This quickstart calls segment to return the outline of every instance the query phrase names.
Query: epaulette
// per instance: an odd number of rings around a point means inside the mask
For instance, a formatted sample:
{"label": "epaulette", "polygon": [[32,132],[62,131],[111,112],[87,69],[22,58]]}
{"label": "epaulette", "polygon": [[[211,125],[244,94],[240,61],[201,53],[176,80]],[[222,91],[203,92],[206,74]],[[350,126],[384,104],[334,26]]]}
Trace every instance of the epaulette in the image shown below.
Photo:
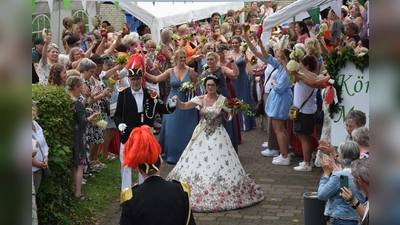
{"label": "epaulette", "polygon": [[118,90],[118,92],[122,92],[123,91],[127,88],[129,87],[120,87]]}
{"label": "epaulette", "polygon": [[127,188],[122,191],[120,195],[120,204],[121,204],[131,199],[132,197],[133,199],[133,191],[132,189],[137,187],[140,185],[137,183],[135,184],[133,185],[135,186],[129,187]]}
{"label": "epaulette", "polygon": [[188,193],[189,196],[191,196],[190,187],[190,185],[184,182],[180,182],[175,180],[172,180],[173,182],[178,183],[182,186],[183,190]]}

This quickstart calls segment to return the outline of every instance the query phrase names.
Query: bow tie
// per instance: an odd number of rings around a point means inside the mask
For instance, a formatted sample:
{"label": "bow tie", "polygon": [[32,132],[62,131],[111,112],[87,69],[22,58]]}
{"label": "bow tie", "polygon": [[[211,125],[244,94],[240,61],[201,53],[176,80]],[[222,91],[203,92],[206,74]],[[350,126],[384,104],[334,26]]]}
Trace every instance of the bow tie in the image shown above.
{"label": "bow tie", "polygon": [[133,95],[138,95],[143,93],[140,91],[133,91]]}

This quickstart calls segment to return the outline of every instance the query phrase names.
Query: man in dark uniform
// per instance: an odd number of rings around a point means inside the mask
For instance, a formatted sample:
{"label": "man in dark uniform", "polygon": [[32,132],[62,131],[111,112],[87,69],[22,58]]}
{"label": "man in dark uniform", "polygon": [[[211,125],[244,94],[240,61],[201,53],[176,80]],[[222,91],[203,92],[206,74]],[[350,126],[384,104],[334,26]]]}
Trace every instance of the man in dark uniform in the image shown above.
{"label": "man in dark uniform", "polygon": [[[166,114],[171,113],[177,108],[173,103],[165,104],[158,98],[157,93],[142,87],[142,73],[143,75],[142,66],[136,69],[134,68],[127,70],[129,71],[128,76],[130,87],[119,92],[116,110],[114,116],[114,120],[121,133],[120,140],[120,156],[121,166],[124,162],[122,157],[124,149],[124,145],[133,129],[142,125],[147,125],[151,127],[153,126],[156,114]],[[121,187],[121,191],[131,186],[132,182],[131,168],[126,167],[122,167],[121,170],[122,183]],[[138,180],[141,184],[141,179]]]}
{"label": "man in dark uniform", "polygon": [[[121,207],[120,225],[130,225],[134,224],[141,225],[196,225],[190,206],[190,188],[188,184],[175,181],[172,182],[164,180],[160,175],[160,171],[162,167],[162,160],[159,154],[161,153],[161,147],[152,134],[149,126],[145,125],[139,128],[135,128],[132,132],[125,146],[124,164],[132,168],[138,167],[139,173],[145,178],[142,184],[127,188],[122,192],[120,197]],[[146,139],[146,143],[142,142]]]}

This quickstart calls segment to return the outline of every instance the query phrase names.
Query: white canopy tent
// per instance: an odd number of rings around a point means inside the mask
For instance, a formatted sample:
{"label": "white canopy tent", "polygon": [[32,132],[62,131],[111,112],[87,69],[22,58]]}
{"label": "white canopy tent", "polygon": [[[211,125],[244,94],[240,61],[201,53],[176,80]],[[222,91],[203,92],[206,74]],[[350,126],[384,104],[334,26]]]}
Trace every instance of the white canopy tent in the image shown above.
{"label": "white canopy tent", "polygon": [[121,1],[118,6],[124,9],[124,10],[137,18],[150,27],[153,39],[158,43],[160,39],[160,32],[164,27],[181,24],[189,22],[193,19],[198,20],[204,19],[210,17],[212,13],[217,12],[221,14],[225,14],[230,9],[238,10],[244,7],[244,2],[173,2],[156,2],[154,6],[151,2],[123,2]]}
{"label": "white canopy tent", "polygon": [[[159,44],[160,36],[160,31],[165,27],[171,25],[176,25],[189,22],[193,19],[198,20],[204,19],[210,17],[212,13],[217,12],[224,14],[230,9],[239,10],[244,6],[244,2],[169,2],[155,2],[155,5],[151,2],[135,2],[127,0],[119,0],[119,7],[137,18],[150,27],[153,38]],[[99,1],[89,0],[71,0],[68,12],[67,11],[62,0],[36,0],[34,14],[47,13],[51,12],[51,29],[53,32],[53,41],[61,47],[60,36],[63,28],[62,21],[63,17],[71,16],[71,10],[82,9],[86,9],[86,10],[90,19],[99,13],[100,4]],[[93,27],[89,21],[89,30],[93,30]]]}
{"label": "white canopy tent", "polygon": [[271,35],[271,28],[279,24],[302,20],[310,16],[307,11],[311,9],[319,7],[321,11],[329,7],[330,7],[335,11],[337,15],[341,15],[341,10],[342,0],[298,0],[285,7],[281,10],[264,19],[263,24],[263,32],[261,36],[262,41],[266,44],[269,40]]}

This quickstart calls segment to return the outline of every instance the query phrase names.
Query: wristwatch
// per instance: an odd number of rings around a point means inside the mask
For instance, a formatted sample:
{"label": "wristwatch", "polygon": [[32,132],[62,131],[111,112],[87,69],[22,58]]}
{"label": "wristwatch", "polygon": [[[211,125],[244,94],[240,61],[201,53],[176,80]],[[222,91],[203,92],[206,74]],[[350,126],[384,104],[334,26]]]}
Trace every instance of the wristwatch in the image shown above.
{"label": "wristwatch", "polygon": [[232,59],[231,58],[230,63],[233,63],[234,61],[234,59]]}
{"label": "wristwatch", "polygon": [[357,203],[354,205],[352,205],[352,208],[355,209],[360,205],[360,201],[357,200]]}

